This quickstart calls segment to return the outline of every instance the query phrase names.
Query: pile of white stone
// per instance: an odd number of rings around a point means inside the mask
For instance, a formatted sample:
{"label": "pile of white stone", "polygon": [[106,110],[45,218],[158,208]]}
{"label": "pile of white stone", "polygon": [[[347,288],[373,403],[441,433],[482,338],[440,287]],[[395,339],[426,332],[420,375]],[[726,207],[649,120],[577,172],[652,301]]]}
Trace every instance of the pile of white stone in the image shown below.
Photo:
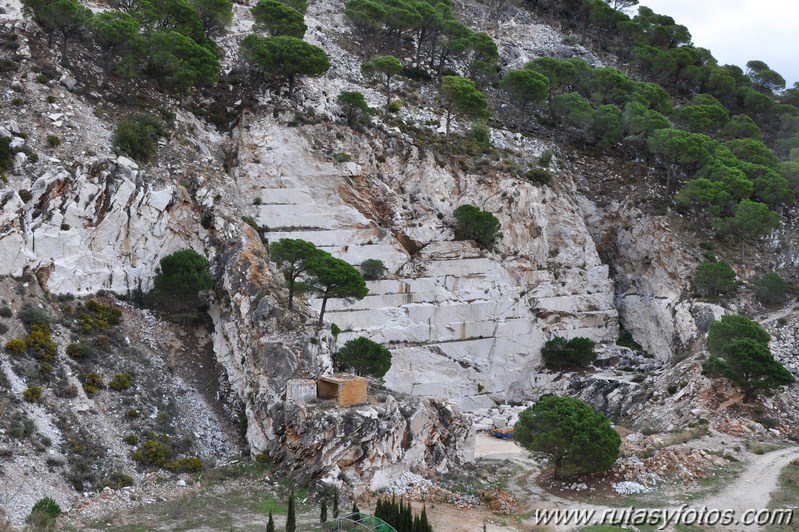
{"label": "pile of white stone", "polygon": [[486,408],[474,410],[472,413],[474,417],[474,428],[477,430],[492,430],[495,428],[500,428],[509,427],[515,425],[518,420],[518,414],[533,403],[523,406],[515,406],[503,405],[493,408]]}
{"label": "pile of white stone", "polygon": [[629,495],[643,493],[647,493],[653,491],[653,488],[648,487],[636,482],[630,481],[622,481],[624,482],[614,483],[612,486],[613,491],[619,494],[624,495]]}
{"label": "pile of white stone", "polygon": [[429,480],[419,475],[409,472],[403,472],[400,476],[393,484],[385,489],[388,494],[395,495],[404,495],[416,487],[421,489],[413,491],[417,491],[426,492],[428,488],[432,486],[432,482]]}

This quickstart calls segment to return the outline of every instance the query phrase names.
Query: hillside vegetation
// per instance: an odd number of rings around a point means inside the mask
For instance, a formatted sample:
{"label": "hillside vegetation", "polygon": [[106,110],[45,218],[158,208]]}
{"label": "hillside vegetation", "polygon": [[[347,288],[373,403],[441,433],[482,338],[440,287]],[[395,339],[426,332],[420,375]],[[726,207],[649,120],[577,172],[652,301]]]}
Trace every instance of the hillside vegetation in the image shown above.
{"label": "hillside vegetation", "polygon": [[[30,467],[34,479],[17,494],[0,493],[13,524],[21,525],[35,503],[41,519],[80,522],[92,513],[60,515],[82,496],[112,490],[117,510],[149,504],[147,496],[128,497],[134,486],[179,485],[182,495],[205,490],[233,457],[258,458],[256,486],[270,497],[304,485],[303,522],[338,484],[347,498],[400,484],[410,471],[442,478],[474,460],[474,430],[519,423],[526,448],[551,454],[557,479],[611,471],[604,479],[638,481],[651,472],[680,471],[685,483],[697,482],[712,467],[739,460],[728,453],[687,454],[668,443],[726,434],[784,444],[798,436],[794,296],[798,273],[795,197],[799,187],[799,84],[792,87],[763,61],[720,66],[711,51],[693,46],[689,29],[633,0],[492,0],[462,3],[440,0],[11,0],[0,29],[0,339],[3,474],[18,481]],[[296,401],[291,388],[338,370],[370,377],[369,403],[349,408],[320,400]],[[584,435],[561,421],[576,412],[596,426],[602,449],[562,443]],[[260,527],[277,504],[270,499],[247,517]]]}

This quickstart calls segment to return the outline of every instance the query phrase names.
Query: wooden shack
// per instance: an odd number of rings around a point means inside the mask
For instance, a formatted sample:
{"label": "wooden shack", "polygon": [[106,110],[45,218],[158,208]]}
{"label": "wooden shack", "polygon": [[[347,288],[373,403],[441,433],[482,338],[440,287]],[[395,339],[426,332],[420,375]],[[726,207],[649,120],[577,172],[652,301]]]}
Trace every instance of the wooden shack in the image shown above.
{"label": "wooden shack", "polygon": [[349,406],[366,403],[368,390],[366,378],[362,377],[346,375],[330,375],[318,377],[318,397],[324,399],[334,399],[341,406]]}
{"label": "wooden shack", "polygon": [[317,398],[317,382],[312,379],[291,379],[287,381],[286,396],[286,401],[298,404],[305,404],[308,400]]}

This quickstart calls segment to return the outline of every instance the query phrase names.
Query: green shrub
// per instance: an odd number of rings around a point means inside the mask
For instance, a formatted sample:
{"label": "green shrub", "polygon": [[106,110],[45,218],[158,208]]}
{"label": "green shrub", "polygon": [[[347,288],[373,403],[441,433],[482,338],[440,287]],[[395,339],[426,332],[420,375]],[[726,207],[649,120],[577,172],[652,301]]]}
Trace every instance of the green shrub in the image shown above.
{"label": "green shrub", "polygon": [[13,313],[13,312],[11,308],[7,306],[2,306],[4,307],[0,307],[0,317],[7,318],[8,318],[12,317]]}
{"label": "green shrub", "polygon": [[0,322],[0,335],[2,335],[6,334],[9,330],[9,329],[8,325],[2,322]]}
{"label": "green shrub", "polygon": [[199,291],[212,288],[215,283],[210,273],[210,262],[204,257],[192,249],[186,248],[175,252],[161,259],[154,281],[155,290],[167,304],[177,309],[196,309],[200,303],[198,296]]}
{"label": "green shrub", "polygon": [[341,107],[346,116],[347,124],[351,127],[357,125],[364,115],[366,115],[371,111],[366,102],[362,93],[355,91],[342,91],[337,98],[337,102]]}
{"label": "green shrub", "polygon": [[121,472],[115,472],[103,483],[103,487],[109,487],[115,490],[134,485],[134,479],[129,475],[125,474]]}
{"label": "green shrub", "polygon": [[128,434],[123,438],[123,442],[129,445],[134,446],[138,444],[139,440],[138,436],[134,434]]}
{"label": "green shrub", "polygon": [[132,158],[141,161],[147,161],[156,153],[158,139],[164,134],[164,128],[162,122],[157,118],[148,114],[139,114],[130,118],[121,120],[118,124],[114,136],[114,145],[121,151]]}
{"label": "green shrub", "polygon": [[493,214],[479,209],[472,205],[467,204],[459,206],[454,212],[455,222],[454,232],[456,240],[474,240],[481,247],[487,249],[491,248],[502,235],[500,231],[501,226],[499,221]]}
{"label": "green shrub", "polygon": [[61,143],[61,138],[56,135],[48,135],[47,137],[47,141],[48,145],[52,147],[56,147],[60,145]]}
{"label": "green shrub", "polygon": [[24,339],[20,338],[15,338],[8,341],[5,345],[5,349],[9,354],[18,356],[24,354],[27,348],[26,344]]}
{"label": "green shrub", "polygon": [[66,348],[66,353],[71,357],[77,359],[88,358],[94,355],[95,351],[95,347],[89,342],[85,341],[81,341],[77,343],[73,343],[69,344]]}
{"label": "green shrub", "polygon": [[172,452],[169,446],[154,439],[148,439],[140,448],[132,454],[133,459],[145,465],[150,466],[162,467],[171,459]]}
{"label": "green shrub", "polygon": [[203,466],[202,460],[195,457],[184,457],[167,462],[164,467],[168,470],[176,473],[185,472],[197,472],[201,470]]}
{"label": "green shrub", "polygon": [[28,352],[38,360],[52,363],[57,359],[57,346],[51,336],[49,326],[41,323],[35,323],[30,326],[30,331],[25,340]]}
{"label": "green shrub", "polygon": [[331,333],[334,338],[337,338],[341,332],[341,330],[337,324],[333,323],[331,325]]}
{"label": "green shrub", "polygon": [[785,302],[789,288],[788,283],[784,280],[775,272],[768,272],[761,277],[754,281],[753,285],[756,298],[764,305],[780,305]]}
{"label": "green shrub", "polygon": [[256,221],[252,217],[244,215],[241,218],[245,223],[257,231],[258,230],[258,226]]}
{"label": "green shrub", "polygon": [[105,304],[93,299],[88,301],[83,305],[79,305],[76,310],[79,317],[79,328],[80,332],[87,334],[93,331],[104,331],[121,323],[121,309]]}
{"label": "green shrub", "polygon": [[92,396],[97,392],[98,388],[100,388],[105,384],[101,375],[95,372],[91,372],[86,375],[83,386],[84,390],[88,396]]}
{"label": "green shrub", "polygon": [[553,153],[550,149],[545,149],[542,153],[538,160],[538,165],[543,168],[548,168],[553,158]]}
{"label": "green shrub", "polygon": [[339,163],[349,162],[353,159],[352,158],[348,153],[344,152],[338,152],[333,155],[334,160]]}
{"label": "green shrub", "polygon": [[402,102],[398,99],[396,99],[391,101],[387,107],[387,111],[390,113],[395,113],[399,112],[402,106]]}
{"label": "green shrub", "polygon": [[381,378],[385,375],[390,368],[392,356],[390,351],[381,345],[370,340],[364,337],[359,338],[346,342],[343,347],[335,353],[334,358],[337,365],[344,370],[351,370],[360,375],[370,375]]}
{"label": "green shrub", "polygon": [[432,81],[432,77],[425,69],[418,67],[411,66],[407,66],[403,68],[401,75],[402,76],[415,81]]}
{"label": "green shrub", "polygon": [[524,173],[524,177],[533,183],[541,185],[546,185],[551,183],[552,179],[552,174],[548,169],[544,168],[533,168]]}
{"label": "green shrub", "polygon": [[40,324],[49,325],[51,318],[46,312],[30,305],[25,305],[17,312],[17,318],[29,329],[34,324]]}
{"label": "green shrub", "polygon": [[558,337],[546,342],[542,348],[541,353],[542,358],[546,366],[550,368],[559,368],[579,366],[587,366],[596,359],[596,354],[594,350],[594,342],[587,338],[582,337],[578,337],[568,340]]}
{"label": "green shrub", "polygon": [[29,515],[26,520],[35,530],[47,530],[52,523],[61,513],[61,508],[55,500],[49,497],[45,497],[36,502],[33,506]]}
{"label": "green shrub", "polygon": [[131,375],[127,373],[123,373],[119,374],[116,374],[112,380],[110,381],[108,386],[112,389],[116,391],[122,391],[126,390],[130,388]]}
{"label": "green shrub", "polygon": [[41,375],[46,377],[52,375],[54,371],[53,365],[47,362],[40,362],[38,366],[40,374]]}
{"label": "green shrub", "polygon": [[25,401],[32,403],[37,403],[41,397],[42,393],[42,387],[33,385],[35,386],[30,386],[23,391],[23,397]]}
{"label": "green shrub", "polygon": [[718,261],[720,262],[704,262],[697,267],[694,280],[696,289],[699,294],[705,297],[712,298],[724,298],[732,295],[738,290],[738,283],[736,280],[736,274],[726,262]]}
{"label": "green shrub", "polygon": [[468,144],[467,148],[470,153],[489,153],[492,149],[490,133],[490,130],[486,124],[478,121],[473,124],[468,135]]}
{"label": "green shrub", "polygon": [[635,341],[631,333],[625,329],[621,329],[619,337],[616,344],[620,346],[626,347],[635,351],[639,351],[644,348],[639,343]]}
{"label": "green shrub", "polygon": [[386,268],[383,262],[377,259],[366,259],[361,265],[362,274],[364,279],[369,280],[377,280],[382,278],[385,272]]}
{"label": "green shrub", "polygon": [[6,137],[0,137],[0,171],[7,170],[11,169],[14,164],[14,153],[11,147],[11,139]]}

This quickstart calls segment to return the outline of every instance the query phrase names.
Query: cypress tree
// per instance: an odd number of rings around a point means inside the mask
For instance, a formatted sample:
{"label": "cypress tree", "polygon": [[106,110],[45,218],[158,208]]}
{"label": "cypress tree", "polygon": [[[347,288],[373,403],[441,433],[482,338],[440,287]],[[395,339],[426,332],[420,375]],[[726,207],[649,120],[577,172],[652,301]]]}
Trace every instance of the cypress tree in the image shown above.
{"label": "cypress tree", "polygon": [[333,515],[334,519],[337,519],[339,515],[339,490],[337,487],[334,489],[333,508]]}
{"label": "cypress tree", "polygon": [[[432,527],[429,522],[426,511],[426,505],[423,505],[423,509],[420,516],[420,525],[419,532],[433,532]],[[485,522],[484,525],[485,528]]]}
{"label": "cypress tree", "polygon": [[295,502],[294,490],[292,488],[288,501],[288,512],[285,531],[288,532],[295,532],[296,530]]}
{"label": "cypress tree", "polygon": [[323,499],[321,504],[320,517],[320,523],[324,524],[327,520],[327,506],[326,499]]}
{"label": "cypress tree", "polygon": [[275,526],[272,513],[272,512],[271,508],[269,512],[268,522],[266,528],[266,532],[276,532],[275,530]]}

